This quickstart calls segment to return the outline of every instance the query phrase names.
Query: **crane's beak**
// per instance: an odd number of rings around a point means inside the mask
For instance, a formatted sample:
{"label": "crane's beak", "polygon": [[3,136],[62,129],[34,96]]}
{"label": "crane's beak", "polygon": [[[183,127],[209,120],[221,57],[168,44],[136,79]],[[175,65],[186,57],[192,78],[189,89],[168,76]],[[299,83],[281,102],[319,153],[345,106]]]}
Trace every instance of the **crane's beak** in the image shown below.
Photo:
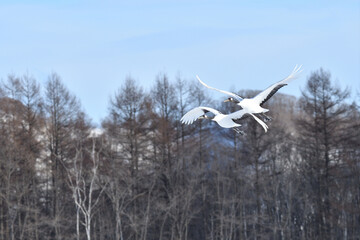
{"label": "crane's beak", "polygon": [[231,102],[229,101],[231,100],[227,99],[223,102]]}

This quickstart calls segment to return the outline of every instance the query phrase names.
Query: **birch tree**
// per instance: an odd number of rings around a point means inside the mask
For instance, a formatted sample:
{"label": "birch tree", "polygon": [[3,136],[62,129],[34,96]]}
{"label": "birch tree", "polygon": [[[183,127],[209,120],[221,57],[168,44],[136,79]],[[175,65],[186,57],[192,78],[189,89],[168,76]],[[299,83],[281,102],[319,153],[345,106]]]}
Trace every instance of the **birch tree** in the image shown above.
{"label": "birch tree", "polygon": [[[87,239],[91,240],[92,233],[91,230],[94,213],[102,194],[106,187],[99,179],[100,175],[99,170],[101,162],[101,146],[97,146],[96,139],[92,137],[92,146],[90,150],[85,149],[80,145],[76,150],[76,154],[73,163],[72,168],[67,169],[67,172],[69,185],[72,191],[72,195],[76,208],[76,224],[77,222],[76,231],[77,239],[80,239],[80,229],[79,222],[83,225],[85,229]],[[82,216],[82,220],[80,220],[80,215]]]}

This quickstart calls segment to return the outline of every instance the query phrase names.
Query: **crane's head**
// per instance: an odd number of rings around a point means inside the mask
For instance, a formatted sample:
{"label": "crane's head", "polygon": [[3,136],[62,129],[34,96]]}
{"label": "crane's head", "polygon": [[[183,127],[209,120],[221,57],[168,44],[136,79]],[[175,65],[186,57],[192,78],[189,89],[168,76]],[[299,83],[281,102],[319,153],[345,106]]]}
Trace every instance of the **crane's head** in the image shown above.
{"label": "crane's head", "polygon": [[230,102],[238,104],[240,102],[232,97],[230,97],[223,102]]}
{"label": "crane's head", "polygon": [[206,119],[213,120],[214,118],[215,117],[208,116],[205,114],[197,118],[200,119]]}

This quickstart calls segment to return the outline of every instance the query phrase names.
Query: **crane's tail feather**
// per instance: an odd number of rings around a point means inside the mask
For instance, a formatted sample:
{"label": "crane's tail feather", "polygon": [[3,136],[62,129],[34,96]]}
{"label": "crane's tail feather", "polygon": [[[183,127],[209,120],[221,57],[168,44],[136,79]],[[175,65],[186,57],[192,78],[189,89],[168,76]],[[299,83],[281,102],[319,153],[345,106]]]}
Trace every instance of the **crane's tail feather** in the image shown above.
{"label": "crane's tail feather", "polygon": [[263,128],[266,133],[268,129],[268,126],[261,120],[253,114],[252,113],[248,113],[252,116],[253,116],[253,117]]}

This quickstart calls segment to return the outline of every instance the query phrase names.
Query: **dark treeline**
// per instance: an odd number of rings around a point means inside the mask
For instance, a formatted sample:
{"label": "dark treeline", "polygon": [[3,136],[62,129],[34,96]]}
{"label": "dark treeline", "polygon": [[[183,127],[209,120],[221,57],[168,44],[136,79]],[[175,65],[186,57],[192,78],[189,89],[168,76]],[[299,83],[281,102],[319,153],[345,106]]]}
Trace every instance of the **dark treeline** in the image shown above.
{"label": "dark treeline", "polygon": [[[110,99],[108,115],[99,129],[94,128],[75,96],[71,94],[56,73],[51,74],[43,88],[30,75],[18,76],[11,75],[0,84],[0,239],[12,240],[17,239],[86,239],[90,240],[123,239],[287,239],[357,239],[360,235],[360,112],[358,103],[349,103],[349,92],[331,83],[330,73],[320,69],[309,76],[299,99],[279,93],[267,102],[272,119],[267,134],[251,117],[240,120],[245,135],[239,135],[229,129],[223,129],[208,120],[198,121],[189,126],[180,124],[179,119],[190,109],[200,105],[213,107],[225,113],[237,110],[237,106],[209,99],[209,91],[195,81],[186,81],[179,76],[171,82],[166,74],[158,74],[150,91],[146,91],[129,76]],[[257,91],[239,91],[241,96],[253,96]]]}

